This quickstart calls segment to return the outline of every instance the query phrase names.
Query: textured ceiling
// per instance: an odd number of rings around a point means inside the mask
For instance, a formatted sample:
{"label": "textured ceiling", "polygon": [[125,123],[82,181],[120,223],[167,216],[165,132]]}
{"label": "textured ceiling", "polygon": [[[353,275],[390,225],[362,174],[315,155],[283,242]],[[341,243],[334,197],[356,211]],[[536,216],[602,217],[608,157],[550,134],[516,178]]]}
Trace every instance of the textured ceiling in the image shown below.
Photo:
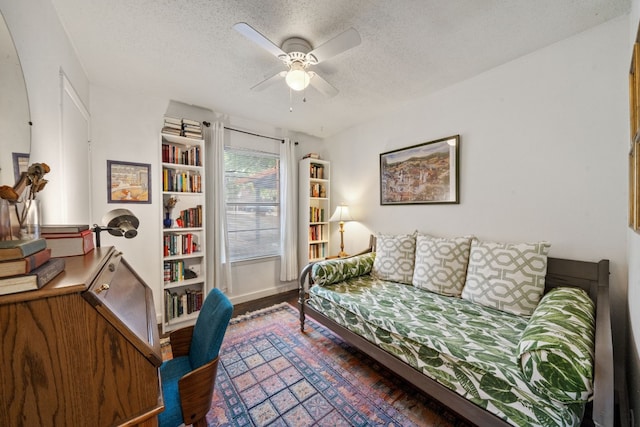
{"label": "textured ceiling", "polygon": [[[320,137],[326,137],[354,125],[382,115],[401,104],[475,75],[628,12],[630,0],[296,0],[52,0],[92,84],[155,96],[161,96]],[[363,41],[360,45],[317,65],[314,70],[340,91],[335,97],[327,98],[311,88],[306,91],[306,102],[302,103],[302,94],[294,92],[292,99],[283,80],[258,93],[249,89],[283,67],[277,59],[231,28],[236,22],[246,22],[279,46],[288,37],[302,37],[316,47],[351,27],[358,31]]]}

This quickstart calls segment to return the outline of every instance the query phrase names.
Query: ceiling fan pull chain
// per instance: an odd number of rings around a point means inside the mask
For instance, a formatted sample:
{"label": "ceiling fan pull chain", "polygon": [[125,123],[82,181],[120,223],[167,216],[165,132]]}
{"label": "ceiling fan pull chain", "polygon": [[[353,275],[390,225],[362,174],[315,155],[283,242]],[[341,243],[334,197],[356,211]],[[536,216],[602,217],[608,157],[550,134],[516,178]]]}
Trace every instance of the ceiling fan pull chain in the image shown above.
{"label": "ceiling fan pull chain", "polygon": [[289,88],[289,101],[290,105],[289,112],[291,112],[293,111],[292,100],[292,90],[293,89]]}

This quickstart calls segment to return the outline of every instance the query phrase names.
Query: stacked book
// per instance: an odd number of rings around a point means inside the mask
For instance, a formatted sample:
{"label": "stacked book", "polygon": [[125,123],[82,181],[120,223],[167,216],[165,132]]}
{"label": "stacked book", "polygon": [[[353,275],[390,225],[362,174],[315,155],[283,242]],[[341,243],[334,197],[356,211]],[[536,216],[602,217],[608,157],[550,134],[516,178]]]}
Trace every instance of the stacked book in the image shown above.
{"label": "stacked book", "polygon": [[168,134],[179,136],[182,136],[182,120],[174,117],[164,116],[164,124],[162,130],[163,133]]}
{"label": "stacked book", "polygon": [[164,124],[162,129],[162,133],[173,135],[182,136],[194,139],[202,139],[203,136],[201,122],[189,119],[181,119],[169,116],[164,116]]}
{"label": "stacked book", "polygon": [[51,249],[51,256],[55,258],[71,256],[83,255],[91,251],[95,248],[93,233],[88,224],[79,224],[77,225],[44,225],[41,229],[41,235],[46,241],[47,248]]}
{"label": "stacked book", "polygon": [[182,119],[183,127],[183,136],[189,138],[198,139],[202,139],[202,130],[201,123],[198,121],[187,119]]}
{"label": "stacked book", "polygon": [[65,261],[61,259],[52,259],[51,250],[46,247],[46,242],[44,238],[30,240],[12,240],[0,241],[0,295],[8,294],[38,289],[45,285],[65,269]]}

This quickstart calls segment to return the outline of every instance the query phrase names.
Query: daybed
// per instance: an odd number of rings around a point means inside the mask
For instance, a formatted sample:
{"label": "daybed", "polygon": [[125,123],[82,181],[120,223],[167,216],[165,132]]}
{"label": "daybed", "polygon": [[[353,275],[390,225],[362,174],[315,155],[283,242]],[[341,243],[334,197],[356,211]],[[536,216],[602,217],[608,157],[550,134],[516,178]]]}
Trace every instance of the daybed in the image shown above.
{"label": "daybed", "polygon": [[299,294],[301,330],[308,315],[381,364],[473,423],[482,426],[572,426],[583,425],[614,426],[613,362],[608,289],[609,261],[589,262],[546,257],[550,246],[544,242],[533,244],[505,244],[481,241],[470,237],[448,239],[415,233],[405,235],[379,235],[372,238],[369,250],[352,257],[326,260],[310,264],[301,271]]}

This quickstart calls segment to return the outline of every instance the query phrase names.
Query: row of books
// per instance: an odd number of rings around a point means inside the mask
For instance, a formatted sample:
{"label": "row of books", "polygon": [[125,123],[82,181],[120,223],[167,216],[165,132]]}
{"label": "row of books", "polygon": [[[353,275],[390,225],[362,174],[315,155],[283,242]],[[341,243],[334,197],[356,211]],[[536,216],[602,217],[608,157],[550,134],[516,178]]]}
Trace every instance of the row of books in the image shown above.
{"label": "row of books", "polygon": [[200,147],[196,146],[187,148],[166,143],[162,143],[162,163],[168,163],[195,166],[202,166],[201,151]]}
{"label": "row of books", "polygon": [[325,210],[324,208],[312,207],[314,206],[310,207],[310,211],[309,222],[325,222]]}
{"label": "row of books", "polygon": [[163,169],[163,191],[185,192],[198,193],[202,193],[202,180],[201,176],[198,172],[184,171],[176,171],[169,169]]}
{"label": "row of books", "polygon": [[325,184],[313,183],[310,185],[310,197],[323,198],[327,198]]}
{"label": "row of books", "polygon": [[199,251],[198,236],[191,233],[185,234],[165,234],[163,240],[163,253],[165,257],[170,256],[192,254]]}
{"label": "row of books", "polygon": [[182,224],[181,227],[188,228],[198,228],[202,227],[203,222],[202,217],[202,205],[197,205],[196,207],[183,210],[180,212],[179,221],[175,221],[179,224]]}
{"label": "row of books", "polygon": [[320,164],[316,164],[312,163],[310,165],[310,178],[313,179],[324,179],[324,166]]}
{"label": "row of books", "polygon": [[326,245],[324,244],[310,244],[309,247],[309,259],[315,259],[324,258],[327,256],[326,251]]}
{"label": "row of books", "polygon": [[204,300],[204,295],[202,290],[195,290],[187,289],[181,293],[175,291],[165,290],[165,320],[168,321],[178,318],[184,315],[200,311]]}
{"label": "row of books", "polygon": [[48,248],[44,238],[29,240],[10,240],[0,241],[0,295],[9,294],[39,289],[48,283],[65,269],[65,260],[61,258],[52,258],[52,250]]}
{"label": "row of books", "polygon": [[184,260],[173,260],[171,261],[165,261],[163,264],[163,275],[164,283],[169,283],[181,281],[188,279],[193,279],[199,276],[193,269],[188,269]]}
{"label": "row of books", "polygon": [[311,241],[315,241],[324,240],[325,238],[325,226],[323,225],[312,225],[310,226],[309,227],[309,240]]}
{"label": "row of books", "polygon": [[187,137],[187,138],[198,139],[202,139],[202,127],[199,121],[183,118],[182,119],[169,116],[164,116],[164,124],[162,130],[163,133],[168,134]]}

